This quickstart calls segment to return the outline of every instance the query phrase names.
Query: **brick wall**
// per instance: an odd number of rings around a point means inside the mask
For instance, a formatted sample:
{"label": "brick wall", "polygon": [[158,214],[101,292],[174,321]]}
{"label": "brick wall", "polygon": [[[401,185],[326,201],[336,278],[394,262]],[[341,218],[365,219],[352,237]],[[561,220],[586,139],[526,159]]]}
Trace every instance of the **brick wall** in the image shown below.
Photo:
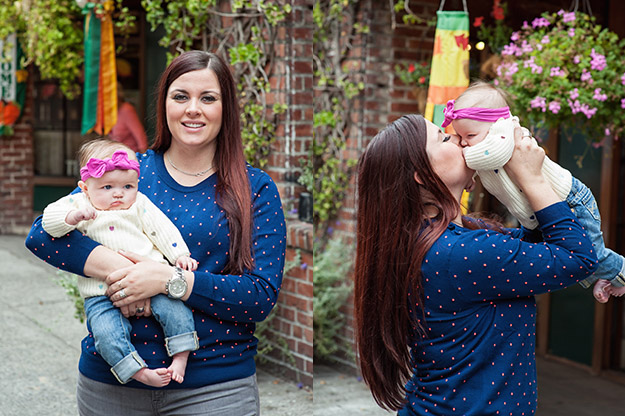
{"label": "brick wall", "polygon": [[0,234],[24,234],[30,227],[33,217],[33,168],[34,164],[33,157],[33,137],[31,124],[32,116],[33,89],[32,74],[29,73],[27,92],[23,113],[14,127],[14,134],[10,136],[0,136]]}
{"label": "brick wall", "polygon": [[[430,59],[433,49],[434,29],[421,26],[404,25],[400,14],[395,19],[395,28],[391,26],[392,16],[387,3],[372,1],[361,12],[363,21],[370,26],[370,33],[361,37],[352,50],[352,60],[356,62],[365,83],[365,89],[353,105],[352,119],[354,121],[343,157],[357,159],[370,140],[381,129],[404,114],[421,112],[413,86],[405,86],[394,74],[394,68],[396,64],[409,60],[413,62]],[[333,233],[355,247],[356,215],[356,202],[355,173],[343,207],[336,222],[333,226]],[[351,296],[341,310],[344,317],[345,326],[336,339],[346,344],[355,352],[353,322],[353,300]],[[410,1],[410,8],[421,16],[434,16],[440,2],[432,0]],[[349,367],[356,368],[354,360],[349,354],[339,353],[330,358]]]}
{"label": "brick wall", "polygon": [[297,219],[298,198],[304,188],[296,182],[301,172],[301,162],[308,157],[308,149],[312,141],[313,95],[312,53],[313,37],[312,7],[307,0],[292,0],[293,9],[287,22],[280,28],[277,49],[282,57],[276,65],[275,75],[271,80],[273,98],[287,104],[287,111],[282,116],[278,131],[279,136],[273,146],[267,170],[277,184],[287,216],[287,262],[292,263],[299,253],[300,260],[285,272],[276,310],[268,331],[269,338],[275,349],[265,357],[269,371],[276,371],[289,378],[312,387],[313,371],[313,282],[312,267],[313,263],[312,224],[302,222]]}

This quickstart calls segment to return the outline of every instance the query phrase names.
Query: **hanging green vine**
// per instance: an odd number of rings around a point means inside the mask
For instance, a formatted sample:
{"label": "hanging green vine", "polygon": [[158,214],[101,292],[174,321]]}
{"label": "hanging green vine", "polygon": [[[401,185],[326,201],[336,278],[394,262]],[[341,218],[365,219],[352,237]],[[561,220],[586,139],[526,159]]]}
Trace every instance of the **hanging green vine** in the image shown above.
{"label": "hanging green vine", "polygon": [[349,133],[352,121],[350,116],[353,100],[364,88],[364,83],[358,80],[358,73],[345,64],[349,57],[349,52],[354,39],[368,32],[369,28],[356,20],[361,2],[353,0],[318,0],[313,9],[313,17],[315,25],[313,60],[315,84],[314,115],[313,119],[314,137],[312,148],[312,164],[307,168],[313,172],[304,171],[304,178],[312,178],[314,198],[314,222],[317,236],[325,236],[331,220],[335,218],[342,206],[356,160],[342,157],[346,146],[346,138]]}
{"label": "hanging green vine", "polygon": [[286,105],[275,102],[272,108],[268,107],[267,98],[271,90],[269,80],[274,75],[276,40],[276,25],[284,20],[291,10],[291,6],[285,1],[245,0],[180,0],[170,1],[165,4],[159,0],[141,0],[146,13],[146,18],[154,31],[160,24],[166,32],[159,44],[176,52],[167,54],[169,61],[180,52],[194,48],[210,50],[223,56],[228,56],[238,85],[242,115],[242,137],[244,141],[247,160],[253,165],[261,168],[265,166],[275,137],[279,116],[286,111]]}
{"label": "hanging green vine", "polygon": [[[0,0],[0,39],[6,39],[9,34],[16,33],[24,53],[25,59],[24,66],[32,63],[36,65],[43,79],[57,79],[63,93],[70,99],[81,93],[81,85],[79,81],[84,60],[83,47],[83,16],[80,8],[75,0],[24,0],[20,2],[12,0]],[[134,16],[129,15],[127,8],[122,6],[122,0],[109,1],[107,6],[115,13],[116,26],[123,31],[133,22]],[[104,9],[106,1],[97,3],[97,8]]]}

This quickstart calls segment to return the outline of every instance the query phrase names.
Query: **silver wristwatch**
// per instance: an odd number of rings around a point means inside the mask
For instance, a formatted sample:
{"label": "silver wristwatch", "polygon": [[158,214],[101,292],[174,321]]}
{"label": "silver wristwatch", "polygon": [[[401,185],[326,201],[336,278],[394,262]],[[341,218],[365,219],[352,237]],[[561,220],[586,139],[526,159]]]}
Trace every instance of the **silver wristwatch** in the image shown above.
{"label": "silver wristwatch", "polygon": [[184,270],[176,266],[174,269],[174,273],[166,285],[166,291],[169,298],[176,299],[180,299],[186,294],[188,285],[187,284],[184,273]]}

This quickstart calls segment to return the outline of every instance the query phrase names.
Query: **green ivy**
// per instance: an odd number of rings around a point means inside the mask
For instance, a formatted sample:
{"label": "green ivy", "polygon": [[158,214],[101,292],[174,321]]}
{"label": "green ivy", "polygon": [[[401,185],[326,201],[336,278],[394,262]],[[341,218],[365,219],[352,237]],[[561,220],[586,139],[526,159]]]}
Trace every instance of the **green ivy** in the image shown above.
{"label": "green ivy", "polygon": [[242,135],[247,161],[253,165],[262,168],[266,166],[280,116],[286,109],[284,104],[278,103],[271,107],[267,104],[267,96],[271,91],[269,80],[273,73],[276,44],[276,31],[275,26],[283,21],[291,11],[291,6],[281,1],[249,0],[170,0],[165,6],[161,0],[142,0],[141,4],[146,12],[146,18],[153,30],[160,26],[164,28],[165,34],[158,43],[174,53],[168,53],[169,62],[181,51],[192,49],[212,50],[228,59],[233,69],[237,83],[242,111]]}
{"label": "green ivy", "polygon": [[328,358],[336,352],[341,351],[347,355],[352,357],[351,348],[344,342],[337,342],[337,335],[344,326],[345,322],[344,316],[339,311],[340,307],[345,304],[352,290],[352,285],[348,277],[351,271],[353,255],[350,248],[339,239],[330,239],[323,250],[315,249],[314,257],[315,261],[313,268],[313,282],[314,286],[313,305],[314,356],[321,358]]}
{"label": "green ivy", "polygon": [[315,47],[314,54],[315,100],[313,121],[314,137],[312,148],[312,162],[304,167],[303,178],[312,188],[314,199],[314,221],[317,235],[323,238],[329,237],[326,232],[331,222],[337,215],[342,206],[356,159],[343,159],[343,153],[346,148],[346,137],[350,130],[352,101],[364,88],[364,83],[357,79],[359,75],[345,64],[348,59],[352,41],[358,36],[368,33],[369,27],[353,20],[357,16],[360,2],[353,0],[321,0],[316,2],[313,8],[313,20],[315,24],[314,43]]}
{"label": "green ivy", "polygon": [[[75,0],[45,0],[16,2],[12,0],[0,0],[0,39],[4,39],[12,33],[17,33],[25,58],[24,66],[32,63],[36,65],[40,73],[42,79],[57,79],[62,91],[70,100],[81,93],[80,77],[84,60],[83,47],[83,27],[84,17]],[[121,6],[122,0],[116,0],[114,4],[118,7],[114,10],[116,21],[116,25],[123,33],[132,23],[135,17],[128,14],[128,8]]]}

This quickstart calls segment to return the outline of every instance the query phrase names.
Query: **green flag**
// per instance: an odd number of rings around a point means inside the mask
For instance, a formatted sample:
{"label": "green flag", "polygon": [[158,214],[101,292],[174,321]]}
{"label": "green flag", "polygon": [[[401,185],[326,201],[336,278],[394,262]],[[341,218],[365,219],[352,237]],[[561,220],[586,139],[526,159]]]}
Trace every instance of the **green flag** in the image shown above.
{"label": "green flag", "polygon": [[81,128],[81,133],[85,134],[92,130],[96,123],[97,112],[100,59],[100,52],[101,24],[100,20],[96,18],[94,8],[89,8],[90,2],[83,11],[86,13],[84,31],[84,54],[85,60],[83,98],[83,110]]}

